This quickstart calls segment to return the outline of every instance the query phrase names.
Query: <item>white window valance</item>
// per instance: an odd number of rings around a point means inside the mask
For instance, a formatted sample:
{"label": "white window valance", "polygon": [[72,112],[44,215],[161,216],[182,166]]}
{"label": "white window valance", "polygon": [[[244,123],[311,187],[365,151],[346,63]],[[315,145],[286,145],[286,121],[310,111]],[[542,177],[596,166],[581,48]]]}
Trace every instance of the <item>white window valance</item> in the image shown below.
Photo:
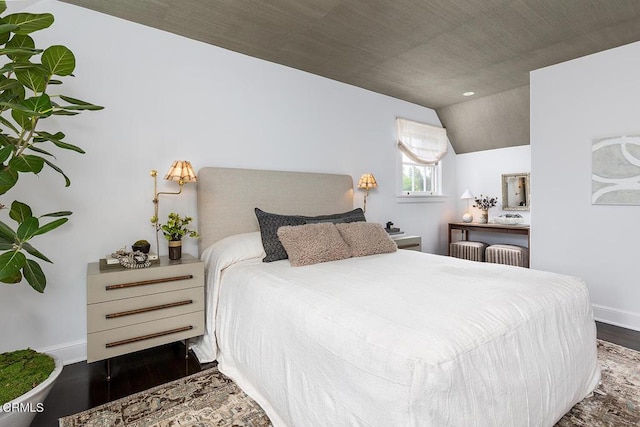
{"label": "white window valance", "polygon": [[432,165],[437,164],[440,159],[447,153],[448,143],[446,133],[446,129],[426,124],[415,122],[409,120],[397,118],[398,136],[398,148],[408,157],[417,164]]}

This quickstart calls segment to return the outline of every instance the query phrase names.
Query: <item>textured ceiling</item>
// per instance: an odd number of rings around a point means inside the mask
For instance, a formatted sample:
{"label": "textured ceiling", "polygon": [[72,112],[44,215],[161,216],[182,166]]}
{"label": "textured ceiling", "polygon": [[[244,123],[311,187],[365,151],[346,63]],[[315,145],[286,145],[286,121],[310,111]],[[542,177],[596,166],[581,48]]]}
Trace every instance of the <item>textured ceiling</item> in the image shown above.
{"label": "textured ceiling", "polygon": [[[520,125],[526,128],[526,136],[511,140],[513,135],[525,135],[522,131],[507,132],[504,138],[455,129],[468,123],[469,114],[485,121],[487,129],[509,120],[513,110],[508,108],[504,117],[491,117],[473,106],[505,101],[505,97],[516,104],[519,118],[526,102],[527,115],[529,71],[592,53],[640,40],[640,1],[634,0],[285,0],[61,0],[66,2],[164,30],[269,61],[285,65],[435,109],[448,129],[452,143],[458,153],[507,146],[528,144],[528,120]],[[468,99],[461,96],[464,91],[475,91],[477,95]],[[498,113],[506,109],[495,105],[490,110]],[[500,94],[509,91],[517,96]]]}

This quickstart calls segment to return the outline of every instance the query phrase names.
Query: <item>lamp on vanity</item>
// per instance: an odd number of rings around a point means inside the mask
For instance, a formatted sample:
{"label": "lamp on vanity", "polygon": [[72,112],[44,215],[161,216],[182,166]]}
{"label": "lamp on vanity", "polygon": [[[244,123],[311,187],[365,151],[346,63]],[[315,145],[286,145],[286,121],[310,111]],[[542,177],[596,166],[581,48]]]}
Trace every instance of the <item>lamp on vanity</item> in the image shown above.
{"label": "lamp on vanity", "polygon": [[361,177],[358,183],[358,188],[365,191],[363,212],[366,212],[366,206],[368,193],[371,188],[377,188],[378,185],[372,173],[364,173]]}
{"label": "lamp on vanity", "polygon": [[154,225],[156,230],[156,250],[159,255],[159,248],[158,233],[160,226],[158,217],[159,197],[161,195],[176,195],[181,194],[183,184],[188,183],[197,182],[197,177],[190,162],[182,160],[184,161],[174,161],[164,178],[166,180],[174,181],[178,182],[179,188],[179,192],[157,192],[157,171],[153,170],[149,173],[154,180],[154,197],[153,201],[154,205],[154,215],[151,219],[151,221]]}
{"label": "lamp on vanity", "polygon": [[470,199],[474,199],[474,195],[472,194],[468,188],[467,188],[461,197],[462,200],[466,200],[467,205],[465,214],[464,214],[462,218],[463,222],[468,223],[470,223],[473,219],[473,217],[469,211],[469,201]]}

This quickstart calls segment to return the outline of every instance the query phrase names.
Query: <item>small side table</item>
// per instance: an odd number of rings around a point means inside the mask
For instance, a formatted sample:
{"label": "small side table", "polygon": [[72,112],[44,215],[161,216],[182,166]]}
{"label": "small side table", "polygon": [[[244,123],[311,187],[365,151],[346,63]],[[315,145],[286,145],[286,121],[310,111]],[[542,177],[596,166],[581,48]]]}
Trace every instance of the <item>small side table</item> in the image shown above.
{"label": "small side table", "polygon": [[110,379],[110,358],[177,341],[184,340],[204,334],[204,262],[188,254],[184,254],[181,260],[171,260],[166,256],[160,257],[159,263],[146,268],[132,269],[121,267],[105,270],[100,270],[98,262],[88,264],[87,273],[87,363],[107,359],[107,379]]}

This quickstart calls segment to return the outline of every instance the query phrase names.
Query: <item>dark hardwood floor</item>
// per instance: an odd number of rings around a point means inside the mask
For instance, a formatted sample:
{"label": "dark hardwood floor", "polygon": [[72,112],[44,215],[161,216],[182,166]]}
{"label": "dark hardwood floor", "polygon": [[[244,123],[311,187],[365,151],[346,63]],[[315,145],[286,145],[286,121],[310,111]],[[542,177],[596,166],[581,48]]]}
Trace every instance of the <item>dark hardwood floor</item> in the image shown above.
{"label": "dark hardwood floor", "polygon": [[[172,344],[112,359],[111,365],[112,381],[106,382],[106,364],[102,362],[89,364],[81,362],[65,366],[62,373],[44,403],[44,412],[36,415],[31,427],[58,427],[58,418],[76,413],[197,372],[216,365],[214,363],[201,366],[193,355],[185,359],[185,349],[182,343]],[[597,322],[598,338],[640,351],[640,332]]]}
{"label": "dark hardwood floor", "polygon": [[216,365],[213,363],[200,365],[192,352],[187,360],[185,357],[185,348],[182,342],[170,344],[111,359],[111,381],[106,381],[106,362],[97,362],[89,364],[83,361],[65,366],[44,403],[44,412],[37,414],[32,423],[31,427],[58,427],[58,418],[84,411],[88,409],[198,372]]}

